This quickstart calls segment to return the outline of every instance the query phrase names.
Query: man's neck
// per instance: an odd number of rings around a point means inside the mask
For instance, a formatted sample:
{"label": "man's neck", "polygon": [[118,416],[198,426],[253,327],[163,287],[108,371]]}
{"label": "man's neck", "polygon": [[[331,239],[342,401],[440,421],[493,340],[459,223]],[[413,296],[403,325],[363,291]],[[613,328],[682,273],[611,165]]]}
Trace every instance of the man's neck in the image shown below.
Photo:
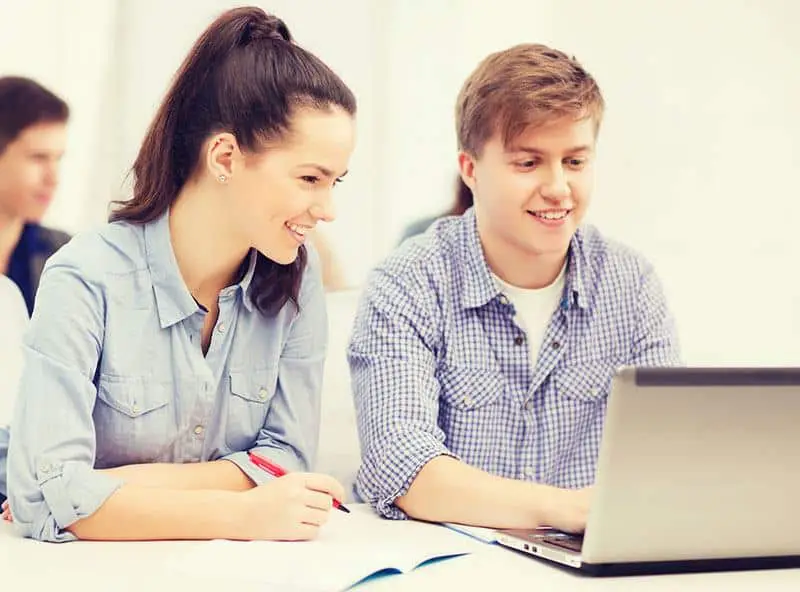
{"label": "man's neck", "polygon": [[519,288],[528,289],[540,289],[551,285],[558,277],[566,262],[568,252],[538,253],[524,250],[518,246],[501,241],[487,241],[481,236],[481,244],[486,262],[493,273],[506,283]]}
{"label": "man's neck", "polygon": [[24,226],[24,219],[8,217],[0,213],[0,272],[5,275],[8,271],[11,255],[19,242]]}

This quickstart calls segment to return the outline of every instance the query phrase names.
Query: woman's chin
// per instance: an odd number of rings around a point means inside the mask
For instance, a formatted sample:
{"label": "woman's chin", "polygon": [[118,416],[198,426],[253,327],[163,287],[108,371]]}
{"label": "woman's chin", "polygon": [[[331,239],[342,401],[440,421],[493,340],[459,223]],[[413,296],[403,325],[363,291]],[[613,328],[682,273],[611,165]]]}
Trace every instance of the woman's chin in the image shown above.
{"label": "woman's chin", "polygon": [[294,263],[298,257],[299,247],[295,246],[294,248],[268,249],[257,249],[262,255],[280,265],[288,265]]}

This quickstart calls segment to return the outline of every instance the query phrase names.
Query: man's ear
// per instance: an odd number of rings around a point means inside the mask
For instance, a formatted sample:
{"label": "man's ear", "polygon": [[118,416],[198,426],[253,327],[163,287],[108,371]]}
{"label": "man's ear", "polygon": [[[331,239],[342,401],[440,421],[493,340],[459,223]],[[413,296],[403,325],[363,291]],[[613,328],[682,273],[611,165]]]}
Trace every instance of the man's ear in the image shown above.
{"label": "man's ear", "polygon": [[476,160],[474,156],[464,151],[459,151],[458,158],[459,171],[463,181],[470,189],[474,194],[475,186],[475,166]]}

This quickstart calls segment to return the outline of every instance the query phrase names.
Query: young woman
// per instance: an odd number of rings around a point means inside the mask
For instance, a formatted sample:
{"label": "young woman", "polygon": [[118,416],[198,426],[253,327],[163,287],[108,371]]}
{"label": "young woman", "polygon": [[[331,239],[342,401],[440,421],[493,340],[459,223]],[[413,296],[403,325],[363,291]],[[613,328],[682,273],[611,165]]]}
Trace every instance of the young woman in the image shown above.
{"label": "young woman", "polygon": [[[102,230],[77,236],[51,259],[43,275],[25,349],[25,364],[11,432],[8,462],[9,512],[24,535],[47,541],[166,539],[305,539],[313,537],[329,515],[333,499],[343,496],[342,486],[329,476],[303,473],[312,466],[317,444],[321,381],[326,342],[324,298],[317,257],[304,249],[305,236],[319,220],[331,220],[331,189],[346,171],[353,145],[356,102],[349,88],[319,59],[294,43],[285,23],[255,7],[224,12],[200,37],[181,66],[145,138],[133,167],[134,191]],[[248,451],[254,451],[290,472],[276,479],[249,462]]]}

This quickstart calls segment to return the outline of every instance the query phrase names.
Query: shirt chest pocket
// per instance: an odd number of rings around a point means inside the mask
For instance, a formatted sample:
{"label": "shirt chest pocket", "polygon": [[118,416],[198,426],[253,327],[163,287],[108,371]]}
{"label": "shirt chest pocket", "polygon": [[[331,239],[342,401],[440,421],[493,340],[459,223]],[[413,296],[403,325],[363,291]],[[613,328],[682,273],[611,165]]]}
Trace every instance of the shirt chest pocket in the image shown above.
{"label": "shirt chest pocket", "polygon": [[93,414],[96,428],[97,460],[99,466],[103,466],[106,460],[112,464],[128,464],[138,462],[149,462],[169,457],[169,449],[177,429],[172,401],[173,391],[170,384],[156,382],[145,378],[101,375],[97,387],[97,399]]}
{"label": "shirt chest pocket", "polygon": [[445,433],[448,447],[466,462],[480,466],[486,462],[485,455],[500,445],[500,436],[508,431],[503,428],[506,419],[504,415],[506,406],[502,405],[506,386],[504,377],[498,371],[486,369],[459,367],[447,367],[439,373],[439,381],[441,388],[439,415],[439,425]]}
{"label": "shirt chest pocket", "polygon": [[277,389],[278,368],[277,366],[266,369],[230,372],[230,393],[227,398],[228,404],[226,435],[226,442],[231,451],[240,451],[249,449],[254,445],[261,429],[265,422],[269,407]]}
{"label": "shirt chest pocket", "polygon": [[462,367],[448,367],[440,373],[439,380],[442,390],[442,400],[445,405],[459,411],[468,412],[480,409],[493,404],[501,397],[504,391],[504,377],[498,372],[493,370]]}
{"label": "shirt chest pocket", "polygon": [[593,405],[604,404],[610,392],[612,378],[618,365],[611,360],[594,360],[589,362],[566,366],[557,369],[554,375],[556,388],[556,396],[563,400],[568,400],[578,404]]}

